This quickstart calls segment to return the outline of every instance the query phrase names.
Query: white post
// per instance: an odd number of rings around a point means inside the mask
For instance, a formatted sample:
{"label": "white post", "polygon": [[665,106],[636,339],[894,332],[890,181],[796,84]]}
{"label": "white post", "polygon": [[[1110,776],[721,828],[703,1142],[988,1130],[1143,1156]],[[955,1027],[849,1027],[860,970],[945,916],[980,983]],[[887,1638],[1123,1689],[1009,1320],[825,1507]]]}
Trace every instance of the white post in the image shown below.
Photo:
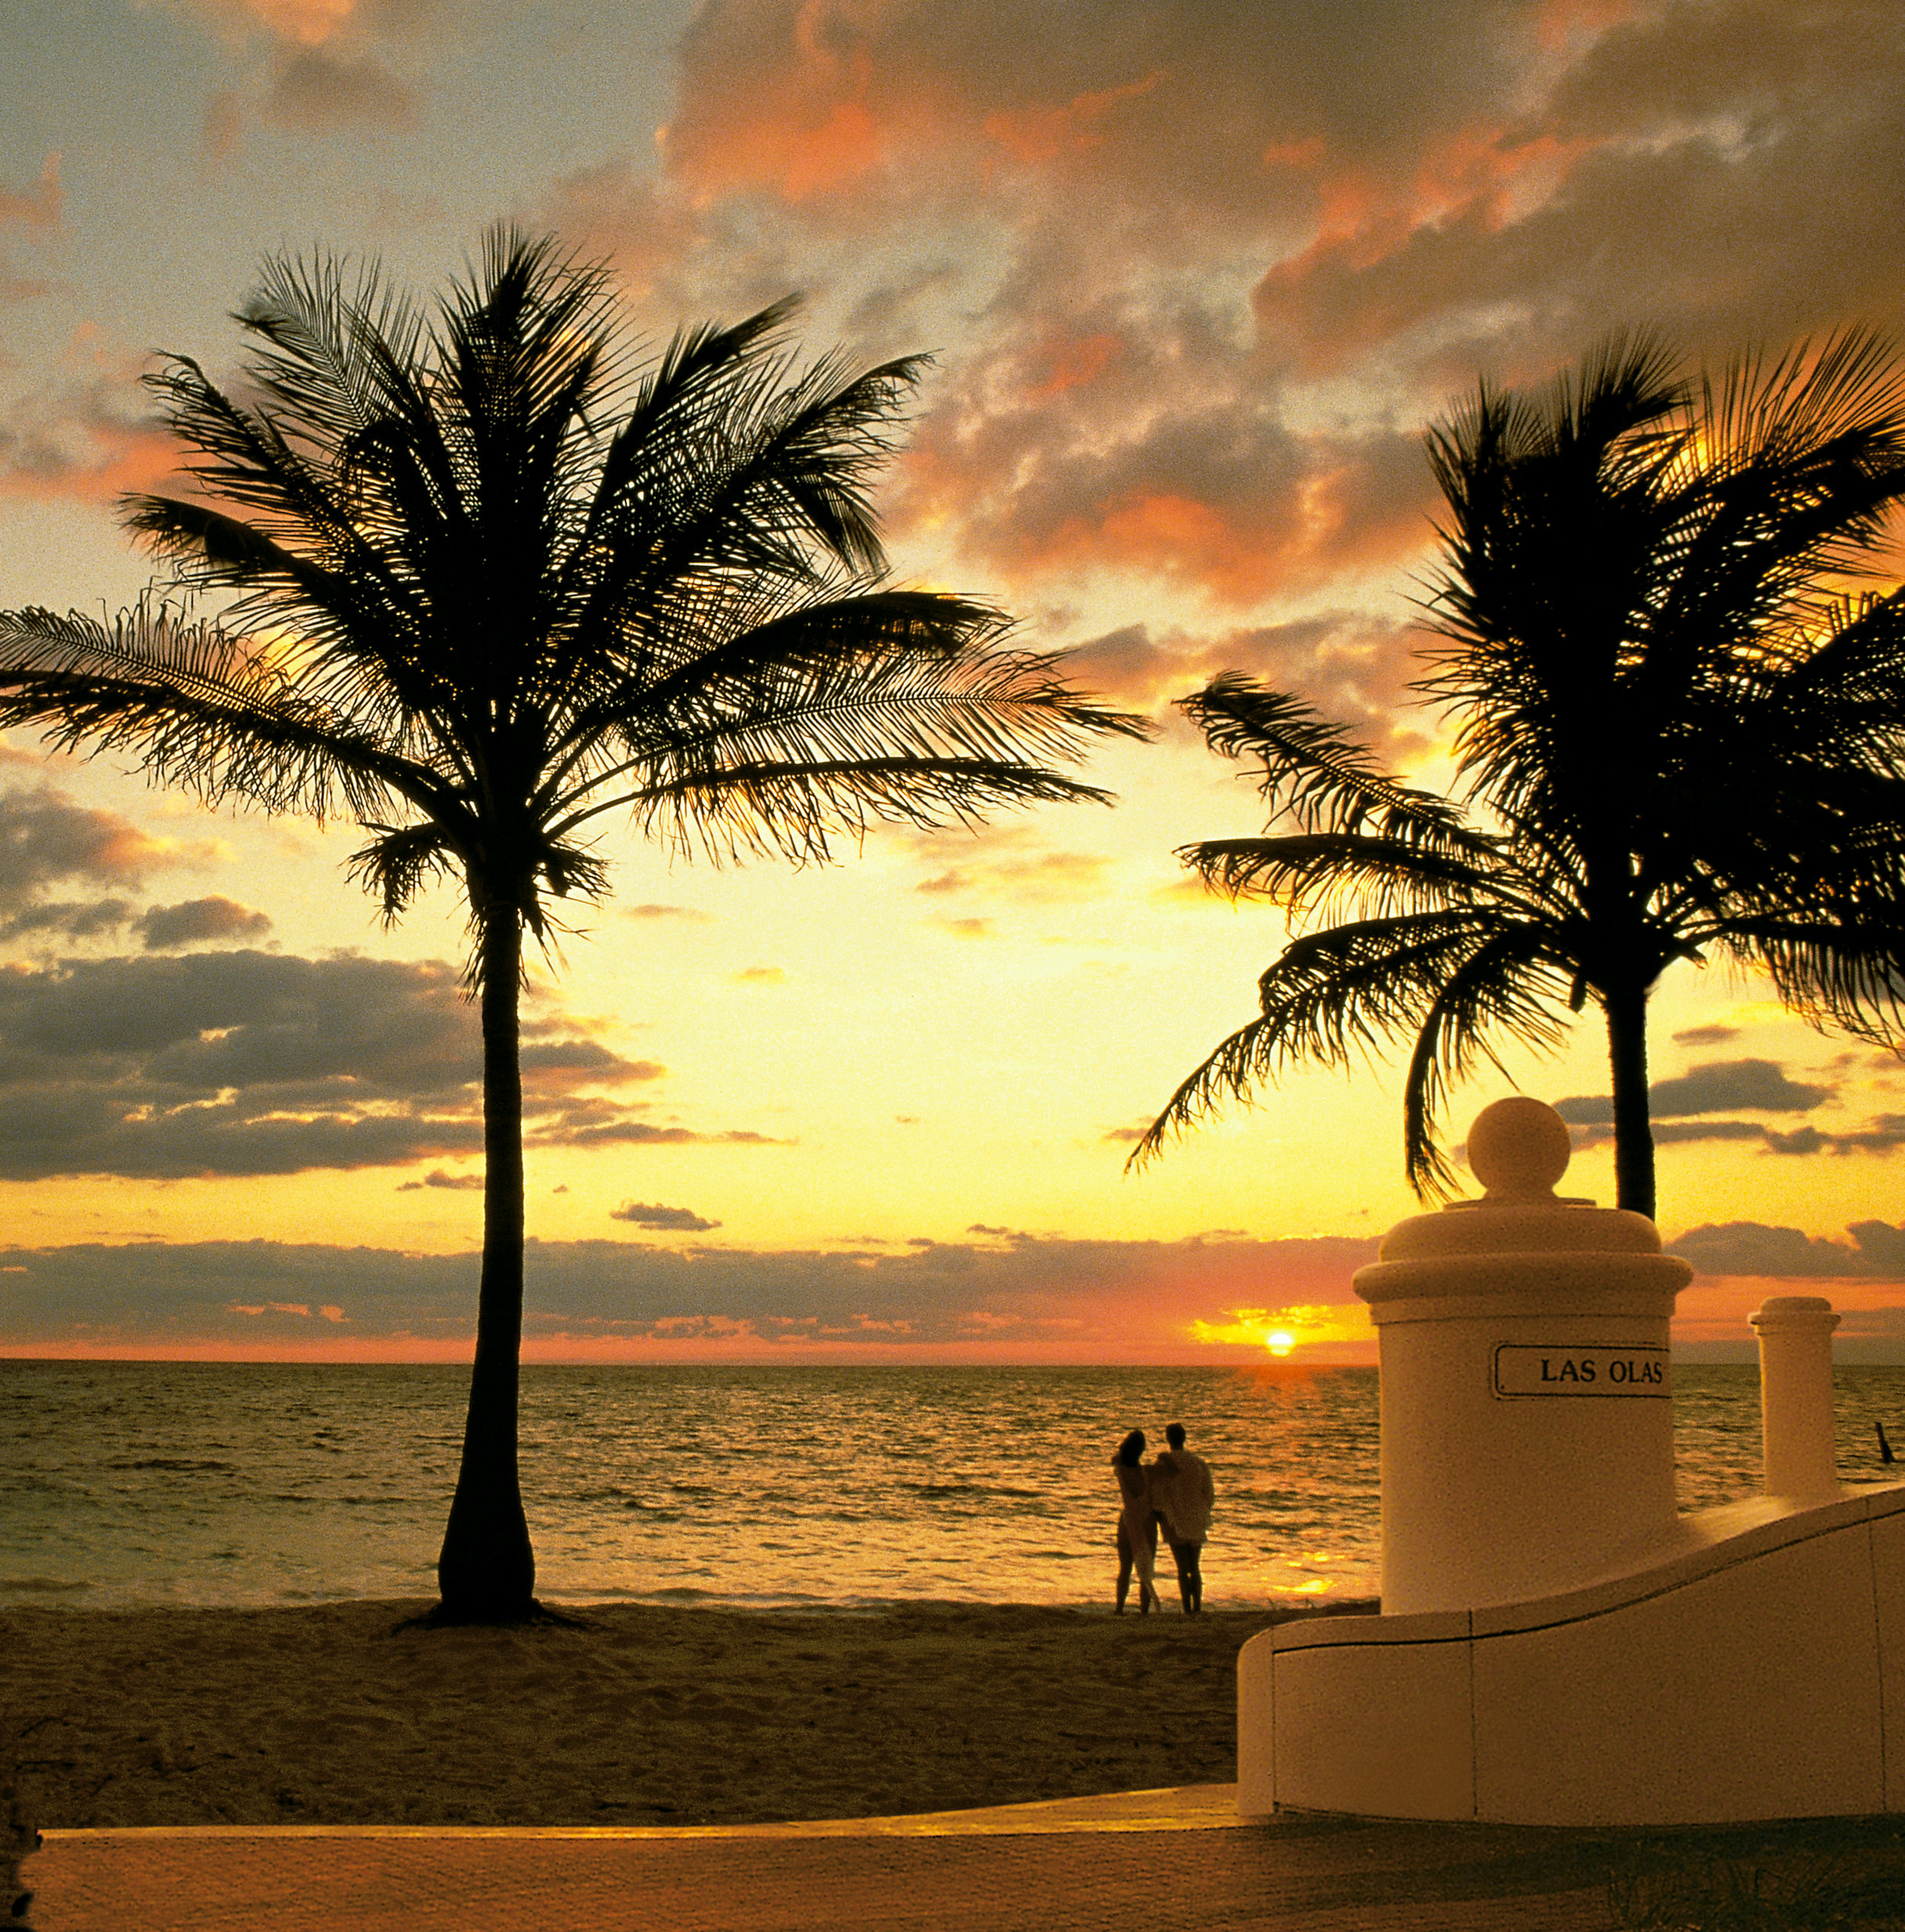
{"label": "white post", "polygon": [[1840,1493],[1836,1469],[1832,1334],[1842,1318],[1823,1297],[1797,1296],[1769,1298],[1749,1318],[1759,1335],[1761,1370],[1764,1490],[1769,1495],[1829,1498]]}
{"label": "white post", "polygon": [[1692,1274],[1686,1261],[1663,1254],[1657,1229],[1644,1216],[1555,1196],[1570,1155],[1569,1129],[1551,1107],[1519,1096],[1486,1108],[1469,1132],[1468,1161],[1486,1196],[1401,1223],[1353,1282],[1377,1326],[1380,1350],[1382,1607],[1391,1616],[1516,1601],[1580,1587],[1628,1552],[1670,1535],[1676,1521],[1669,1330],[1676,1295]]}

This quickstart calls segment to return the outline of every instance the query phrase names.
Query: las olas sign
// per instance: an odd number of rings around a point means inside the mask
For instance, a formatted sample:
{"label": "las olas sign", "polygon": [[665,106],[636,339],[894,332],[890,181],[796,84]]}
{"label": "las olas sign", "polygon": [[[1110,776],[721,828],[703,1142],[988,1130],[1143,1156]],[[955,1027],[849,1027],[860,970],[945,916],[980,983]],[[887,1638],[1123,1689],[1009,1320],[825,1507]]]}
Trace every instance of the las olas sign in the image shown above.
{"label": "las olas sign", "polygon": [[1670,1399],[1670,1353],[1666,1348],[1644,1346],[1598,1345],[1586,1347],[1501,1343],[1494,1350],[1492,1389],[1496,1396],[1511,1399],[1547,1397]]}

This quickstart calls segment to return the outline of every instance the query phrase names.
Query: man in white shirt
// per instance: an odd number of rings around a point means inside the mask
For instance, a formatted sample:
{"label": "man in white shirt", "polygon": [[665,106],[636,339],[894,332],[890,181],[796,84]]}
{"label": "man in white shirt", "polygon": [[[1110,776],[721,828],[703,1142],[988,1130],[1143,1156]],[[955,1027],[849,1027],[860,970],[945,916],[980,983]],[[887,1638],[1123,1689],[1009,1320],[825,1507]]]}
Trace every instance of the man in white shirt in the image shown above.
{"label": "man in white shirt", "polygon": [[1198,1614],[1202,1607],[1201,1549],[1207,1535],[1214,1498],[1214,1485],[1208,1464],[1185,1448],[1186,1431],[1181,1423],[1172,1422],[1165,1431],[1169,1448],[1157,1457],[1152,1468],[1152,1498],[1177,1566],[1181,1598],[1186,1614]]}

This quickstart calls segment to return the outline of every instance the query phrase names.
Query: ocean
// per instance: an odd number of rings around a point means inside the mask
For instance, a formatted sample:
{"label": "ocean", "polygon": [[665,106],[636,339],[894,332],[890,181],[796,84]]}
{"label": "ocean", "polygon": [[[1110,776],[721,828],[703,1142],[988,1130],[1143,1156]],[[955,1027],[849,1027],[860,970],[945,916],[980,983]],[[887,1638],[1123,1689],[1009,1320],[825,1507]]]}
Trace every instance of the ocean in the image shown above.
{"label": "ocean", "polygon": [[[1378,1554],[1378,1384],[1374,1369],[1302,1369],[1239,1370],[529,1367],[523,1373],[523,1481],[543,1600],[853,1609],[914,1599],[1109,1607],[1115,1572],[1111,1452],[1132,1426],[1161,1446],[1164,1423],[1180,1418],[1214,1472],[1219,1502],[1203,1568],[1213,1608],[1375,1595]],[[434,1565],[455,1475],[467,1376],[459,1367],[0,1360],[0,1604],[261,1606],[434,1594]],[[1759,1485],[1757,1370],[1677,1364],[1674,1392],[1679,1502],[1691,1509],[1751,1495]],[[1840,1367],[1837,1376],[1840,1473],[1878,1479],[1875,1420],[1905,1448],[1905,1367]]]}

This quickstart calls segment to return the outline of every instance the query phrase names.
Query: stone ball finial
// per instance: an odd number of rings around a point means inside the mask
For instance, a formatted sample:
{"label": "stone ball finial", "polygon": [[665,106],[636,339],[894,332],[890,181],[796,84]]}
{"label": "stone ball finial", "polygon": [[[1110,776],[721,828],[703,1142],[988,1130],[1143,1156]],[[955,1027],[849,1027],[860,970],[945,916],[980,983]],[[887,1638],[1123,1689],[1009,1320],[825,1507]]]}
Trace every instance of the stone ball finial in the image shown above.
{"label": "stone ball finial", "polygon": [[1535,1201],[1551,1199],[1554,1185],[1566,1172],[1572,1154],[1569,1127],[1552,1107],[1529,1097],[1514,1096],[1496,1101],[1482,1110],[1472,1123],[1467,1141],[1467,1161],[1491,1201]]}

